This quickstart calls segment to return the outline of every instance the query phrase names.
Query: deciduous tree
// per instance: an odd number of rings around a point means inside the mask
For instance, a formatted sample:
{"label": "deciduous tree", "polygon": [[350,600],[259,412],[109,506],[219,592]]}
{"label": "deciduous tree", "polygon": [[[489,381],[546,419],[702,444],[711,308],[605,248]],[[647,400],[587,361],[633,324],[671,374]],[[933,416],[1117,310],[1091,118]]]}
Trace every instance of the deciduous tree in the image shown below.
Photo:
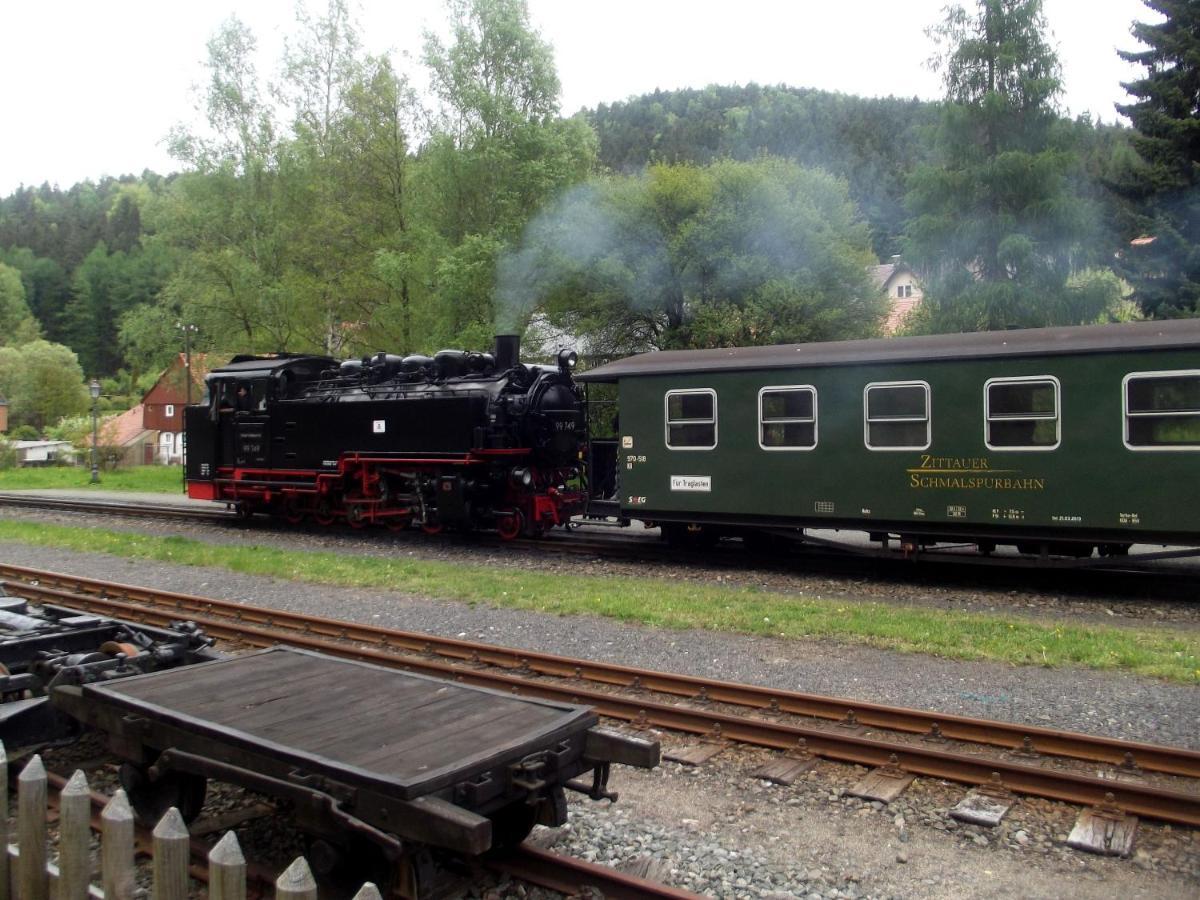
{"label": "deciduous tree", "polygon": [[884,298],[868,283],[867,266],[873,261],[868,232],[850,201],[844,180],[787,161],[766,158],[751,162],[722,161],[707,167],[656,165],[640,176],[610,176],[575,190],[549,214],[538,219],[527,229],[521,250],[502,263],[500,300],[529,314],[531,301],[540,302],[554,324],[571,334],[587,334],[592,352],[619,353],[659,348],[706,347],[863,337],[877,333],[884,310]]}

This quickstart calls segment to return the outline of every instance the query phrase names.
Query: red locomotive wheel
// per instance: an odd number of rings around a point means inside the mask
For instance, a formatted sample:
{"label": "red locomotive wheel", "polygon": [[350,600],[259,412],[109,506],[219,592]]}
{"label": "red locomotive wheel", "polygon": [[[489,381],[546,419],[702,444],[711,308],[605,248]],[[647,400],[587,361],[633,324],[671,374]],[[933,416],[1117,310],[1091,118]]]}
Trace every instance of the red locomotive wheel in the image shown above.
{"label": "red locomotive wheel", "polygon": [[328,500],[320,502],[313,514],[314,521],[318,524],[324,526],[330,526],[335,522],[336,516],[331,509]]}
{"label": "red locomotive wheel", "polygon": [[440,534],[444,530],[444,525],[440,522],[436,520],[428,520],[420,524],[422,531],[430,535]]}
{"label": "red locomotive wheel", "polygon": [[286,505],[284,509],[283,516],[286,522],[292,525],[298,525],[302,523],[305,517],[305,512],[297,500],[291,500]]}
{"label": "red locomotive wheel", "polygon": [[524,528],[524,516],[520,510],[515,509],[496,518],[496,529],[499,536],[502,540],[509,541],[519,537]]}
{"label": "red locomotive wheel", "polygon": [[384,519],[389,530],[395,532],[401,532],[406,530],[411,526],[412,520],[410,516],[394,516]]}

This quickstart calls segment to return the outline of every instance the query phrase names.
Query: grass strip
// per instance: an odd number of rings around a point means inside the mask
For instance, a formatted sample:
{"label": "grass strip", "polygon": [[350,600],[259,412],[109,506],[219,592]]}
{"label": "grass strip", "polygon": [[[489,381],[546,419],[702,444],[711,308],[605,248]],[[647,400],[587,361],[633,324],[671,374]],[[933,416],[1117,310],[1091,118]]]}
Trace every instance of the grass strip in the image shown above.
{"label": "grass strip", "polygon": [[176,564],[221,568],[240,573],[321,584],[397,590],[419,596],[562,614],[590,614],[667,629],[696,628],[785,638],[828,638],[880,648],[967,660],[987,660],[1017,665],[1076,666],[1123,671],[1185,683],[1200,683],[1200,638],[1187,632],[1078,625],[1050,625],[1017,618],[770,593],[759,589],[657,579],[579,576],[414,559],[283,550],[271,547],[218,545],[176,536],[164,537],[94,529],[0,520],[0,540]]}
{"label": "grass strip", "polygon": [[71,489],[145,492],[182,493],[182,466],[146,465],[126,467],[100,473],[100,481],[97,485],[90,482],[91,468],[83,466],[22,467],[0,470],[0,490],[43,489]]}

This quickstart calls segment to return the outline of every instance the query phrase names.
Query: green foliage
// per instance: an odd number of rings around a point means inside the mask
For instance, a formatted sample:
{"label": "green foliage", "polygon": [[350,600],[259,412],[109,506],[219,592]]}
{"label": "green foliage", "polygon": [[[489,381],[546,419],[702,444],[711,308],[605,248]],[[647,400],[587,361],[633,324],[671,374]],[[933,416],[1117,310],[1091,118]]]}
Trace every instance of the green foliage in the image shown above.
{"label": "green foliage", "polygon": [[1069,290],[1067,280],[1081,268],[1102,258],[1097,209],[1077,188],[1081,164],[1073,130],[1057,119],[1052,104],[1060,88],[1057,58],[1043,38],[1045,24],[1039,0],[978,0],[972,12],[953,6],[942,25],[930,31],[944,47],[940,63],[948,95],[936,139],[937,161],[918,167],[909,178],[908,204],[913,215],[906,228],[906,257],[923,271],[926,284],[921,313],[908,327],[932,331],[967,331],[1094,322],[1104,309],[1105,292]]}
{"label": "green foliage", "polygon": [[1115,190],[1133,205],[1123,234],[1130,242],[1120,255],[1119,270],[1134,287],[1134,297],[1149,316],[1196,315],[1200,310],[1200,77],[1200,6],[1185,0],[1146,0],[1146,5],[1166,17],[1161,24],[1134,23],[1132,35],[1148,49],[1118,52],[1123,59],[1146,67],[1145,76],[1122,86],[1139,100],[1117,108],[1131,120],[1136,132],[1131,140],[1139,158],[1126,160],[1110,181]]}
{"label": "green foliage", "polygon": [[19,271],[0,262],[0,344],[15,344],[24,343],[41,338],[40,330],[26,302],[24,285]]}
{"label": "green foliage", "polygon": [[78,359],[73,351],[65,346],[40,340],[17,347],[0,347],[0,394],[8,400],[9,421],[12,426],[29,425],[39,432],[63,417],[83,412],[90,403]]}
{"label": "green foliage", "polygon": [[575,191],[527,230],[520,252],[502,261],[499,297],[511,321],[522,322],[539,302],[555,325],[571,334],[587,334],[592,353],[611,354],[658,348],[705,347],[858,337],[876,333],[885,308],[883,299],[868,282],[866,268],[872,260],[866,226],[859,221],[843,180],[784,160],[765,158],[751,162],[721,161],[707,167],[654,165],[643,176],[602,178]]}
{"label": "green foliage", "polygon": [[443,104],[443,129],[455,137],[459,146],[470,146],[478,141],[512,136],[514,130],[525,124],[549,124],[557,114],[560,85],[555,69],[552,48],[531,27],[526,0],[447,0],[454,39],[446,47],[435,34],[426,33],[425,60],[430,72],[433,90]]}
{"label": "green foliage", "polygon": [[32,426],[27,424],[23,424],[9,430],[9,436],[12,440],[23,441],[35,441],[40,439],[41,435],[37,429]]}
{"label": "green foliage", "polygon": [[930,143],[925,134],[937,120],[936,105],[911,99],[858,97],[811,89],[749,84],[656,92],[611,104],[601,104],[589,116],[599,138],[600,165],[615,172],[635,172],[651,162],[708,164],[724,157],[749,161],[763,154],[791,159],[805,166],[822,168],[847,180],[852,198],[870,227],[875,254],[882,259],[899,252],[899,236],[907,216],[904,208],[905,176],[917,164],[930,158]]}

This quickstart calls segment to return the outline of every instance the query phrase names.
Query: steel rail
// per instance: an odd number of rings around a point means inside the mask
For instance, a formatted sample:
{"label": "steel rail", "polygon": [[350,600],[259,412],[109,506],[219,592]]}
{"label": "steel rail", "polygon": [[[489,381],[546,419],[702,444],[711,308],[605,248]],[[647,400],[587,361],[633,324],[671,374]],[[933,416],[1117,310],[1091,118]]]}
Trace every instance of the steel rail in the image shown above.
{"label": "steel rail", "polygon": [[563,678],[778,713],[845,722],[871,727],[1111,765],[1131,767],[1189,778],[1200,778],[1200,751],[1083,734],[1038,726],[1017,724],[729,682],[497,646],[277,610],[261,609],[227,601],[124,585],[0,564],[0,578],[15,578],[25,582],[36,580],[108,596],[122,596],[153,604],[171,603],[181,615],[222,614],[240,621],[397,650],[545,676]]}
{"label": "steel rail", "polygon": [[651,881],[604,866],[523,844],[510,855],[486,862],[491,869],[508,874],[521,880],[571,896],[578,896],[583,888],[594,888],[607,900],[703,900],[703,895]]}
{"label": "steel rail", "polygon": [[[601,715],[650,726],[782,750],[803,750],[836,761],[868,766],[898,765],[905,772],[975,785],[995,784],[997,775],[1004,787],[1016,792],[1084,805],[1111,802],[1130,813],[1177,824],[1200,827],[1200,793],[1171,790],[1133,782],[1077,774],[1013,762],[845,733],[833,728],[808,727],[676,706],[585,689],[577,685],[562,686],[425,658],[397,658],[392,650],[352,645],[355,624],[345,623],[346,633],[333,641],[310,633],[275,630],[272,620],[248,625],[245,614],[265,615],[268,620],[295,615],[172,594],[209,605],[211,614],[221,606],[235,608],[223,618],[201,613],[187,616],[213,637],[267,647],[282,641],[339,657],[372,662],[526,696],[592,705]],[[54,588],[16,584],[20,592],[99,613],[162,626],[179,619],[180,609],[146,607],[156,593],[140,588],[141,600],[70,594]]]}
{"label": "steel rail", "polygon": [[40,508],[45,509],[131,516],[229,521],[236,519],[235,513],[213,507],[195,508],[172,504],[140,503],[32,495],[0,492],[0,505]]}

